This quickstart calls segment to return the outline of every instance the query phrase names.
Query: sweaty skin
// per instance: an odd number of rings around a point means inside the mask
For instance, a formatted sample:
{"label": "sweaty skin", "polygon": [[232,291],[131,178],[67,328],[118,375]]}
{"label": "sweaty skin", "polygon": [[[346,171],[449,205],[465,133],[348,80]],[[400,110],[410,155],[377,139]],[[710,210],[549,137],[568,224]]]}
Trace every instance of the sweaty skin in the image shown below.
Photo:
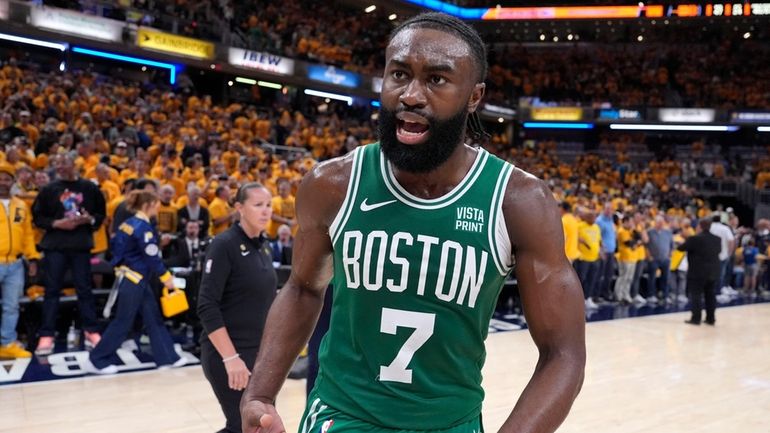
{"label": "sweaty skin", "polygon": [[[508,183],[503,205],[505,220],[513,247],[520,293],[529,329],[540,355],[531,379],[500,432],[535,433],[554,432],[565,418],[582,385],[585,363],[585,348],[583,294],[579,281],[564,253],[563,236],[558,207],[546,185],[538,179],[515,168]],[[322,307],[325,289],[332,277],[332,246],[328,230],[344,199],[352,167],[352,154],[317,165],[302,181],[296,199],[296,208],[300,229],[296,236],[291,276],[277,297],[269,313],[259,355],[249,384],[241,403],[244,432],[272,433],[286,431],[274,407],[274,401],[295,359],[310,337]],[[484,83],[477,83],[478,70],[469,54],[469,47],[458,37],[440,30],[408,28],[394,37],[386,53],[387,60],[381,100],[384,107],[393,110],[407,106],[440,119],[446,119],[464,108],[469,112],[475,111],[484,93]],[[467,173],[477,153],[473,147],[459,143],[446,162],[432,172],[417,174],[394,169],[397,181],[413,195],[427,199],[439,197],[453,189]],[[295,317],[305,317],[303,321],[291,320]]]}

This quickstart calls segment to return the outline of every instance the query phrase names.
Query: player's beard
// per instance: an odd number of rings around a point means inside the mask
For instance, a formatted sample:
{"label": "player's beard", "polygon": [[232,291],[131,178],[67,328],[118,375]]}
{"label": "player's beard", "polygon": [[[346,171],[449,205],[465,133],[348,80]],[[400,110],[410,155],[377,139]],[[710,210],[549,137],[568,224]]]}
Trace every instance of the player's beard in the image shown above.
{"label": "player's beard", "polygon": [[[378,134],[382,151],[386,158],[399,170],[415,173],[424,173],[432,171],[445,162],[463,141],[468,113],[465,109],[445,120],[439,120],[434,117],[422,116],[427,119],[429,126],[429,134],[427,140],[421,144],[409,145],[400,142],[397,137],[398,120],[396,116],[399,112],[408,110],[391,111],[381,106],[378,122]],[[421,115],[418,110],[413,110]]]}

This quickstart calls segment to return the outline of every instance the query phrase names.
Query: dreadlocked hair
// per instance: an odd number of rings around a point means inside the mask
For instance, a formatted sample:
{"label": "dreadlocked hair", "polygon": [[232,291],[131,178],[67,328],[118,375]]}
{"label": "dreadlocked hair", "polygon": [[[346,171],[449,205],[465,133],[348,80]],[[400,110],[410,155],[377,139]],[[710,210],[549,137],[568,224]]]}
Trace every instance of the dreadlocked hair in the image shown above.
{"label": "dreadlocked hair", "polygon": [[[443,13],[430,12],[417,15],[397,26],[390,35],[391,40],[400,32],[408,28],[433,29],[449,33],[458,37],[468,45],[474,58],[478,72],[477,82],[482,83],[486,78],[488,71],[486,46],[477,31],[472,27],[459,19]],[[490,136],[484,129],[477,111],[469,114],[467,124],[466,134],[473,143],[483,145],[488,143]]]}
{"label": "dreadlocked hair", "polygon": [[399,33],[403,30],[410,28],[433,29],[450,33],[462,39],[470,48],[478,70],[477,82],[483,82],[487,75],[487,51],[483,41],[476,30],[461,20],[446,14],[434,12],[430,12],[417,15],[404,22],[395,28],[390,36],[391,40]]}

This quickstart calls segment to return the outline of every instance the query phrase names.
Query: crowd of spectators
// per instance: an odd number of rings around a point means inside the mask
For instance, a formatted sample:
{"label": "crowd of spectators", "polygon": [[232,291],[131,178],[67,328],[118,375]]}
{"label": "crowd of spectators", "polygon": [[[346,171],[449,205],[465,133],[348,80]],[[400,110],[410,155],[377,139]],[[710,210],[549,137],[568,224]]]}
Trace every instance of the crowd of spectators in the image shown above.
{"label": "crowd of spectators", "polygon": [[384,51],[387,41],[387,37],[393,27],[384,14],[378,11],[367,14],[358,9],[354,9],[340,5],[333,7],[318,7],[318,3],[310,0],[300,0],[288,1],[271,0],[259,2],[259,8],[255,8],[252,2],[237,3],[238,17],[246,17],[244,21],[238,23],[238,27],[248,35],[248,43],[250,48],[269,51],[313,62],[336,65],[355,72],[372,75],[379,74],[384,67]]}
{"label": "crowd of spectators", "polygon": [[[580,105],[607,104],[629,107],[702,107],[759,109],[770,106],[770,54],[767,44],[754,37],[747,40],[739,33],[725,33],[718,26],[704,33],[699,25],[675,29],[669,28],[647,32],[645,43],[631,42],[553,45],[543,44],[537,46],[513,43],[496,46],[490,53],[490,69],[487,100],[517,106],[519,98],[538,98],[541,102]],[[114,5],[109,11],[145,11],[139,22],[163,27],[165,17],[173,16],[185,22],[176,30],[183,34],[221,41],[224,28],[211,34],[202,34],[207,27],[203,25],[216,18],[244,37],[242,43],[250,48],[310,61],[334,65],[365,74],[379,75],[383,68],[383,53],[392,24],[382,10],[367,13],[343,4],[320,8],[318,3],[308,0],[216,1],[177,0],[169,3],[147,0],[125,0]],[[58,0],[44,3],[90,11],[103,2],[78,2]],[[637,38],[629,33],[628,40]]]}
{"label": "crowd of spectators", "polygon": [[[319,160],[340,155],[361,144],[374,141],[374,125],[369,113],[320,100],[308,105],[280,99],[272,106],[216,103],[208,95],[180,95],[171,90],[107,77],[86,71],[44,72],[9,59],[0,70],[0,141],[4,145],[0,163],[16,174],[12,193],[32,208],[38,192],[57,176],[53,168],[73,164],[79,176],[97,184],[106,202],[105,220],[94,233],[92,255],[104,257],[116,224],[126,217],[122,197],[133,188],[158,190],[162,203],[157,222],[158,231],[164,235],[164,247],[190,248],[187,263],[206,239],[221,232],[236,220],[230,202],[234,191],[245,181],[260,181],[272,191],[274,218],[268,229],[269,237],[279,237],[275,262],[284,263],[290,258],[281,252],[297,229],[293,195],[300,179]],[[616,157],[609,159],[586,153],[571,165],[558,160],[554,142],[543,142],[533,146],[510,147],[502,134],[494,134],[490,146],[492,151],[546,180],[565,210],[573,209],[586,242],[579,243],[575,259],[587,290],[587,303],[601,300],[629,301],[607,290],[616,272],[613,267],[582,264],[617,255],[619,261],[631,259],[623,255],[621,229],[624,219],[632,218],[637,235],[629,228],[631,238],[641,242],[650,228],[669,229],[685,237],[697,219],[711,215],[709,205],[687,186],[688,168],[679,161],[660,159],[639,165],[628,160],[624,142],[615,143]],[[770,224],[752,229],[739,227],[735,216],[725,212],[725,220],[739,236],[738,247],[758,247],[757,264],[766,250]],[[672,249],[656,259],[648,248],[637,249],[631,257],[654,275],[674,262]],[[618,232],[616,246],[602,251],[593,249],[607,230]],[[604,213],[603,221],[612,220],[612,227],[594,231],[592,214]],[[645,301],[651,301],[657,294],[652,285]],[[38,228],[35,235],[38,243],[44,233]],[[741,262],[736,260],[734,269],[741,270]],[[666,280],[660,286],[665,298]]]}
{"label": "crowd of spectators", "polygon": [[567,103],[586,106],[604,103],[628,107],[707,107],[729,109],[738,108],[761,109],[770,105],[770,79],[767,56],[768,46],[760,42],[729,39],[715,45],[698,43],[688,44],[608,44],[553,48],[537,48],[510,45],[491,54],[489,81],[491,85],[491,97],[501,100],[515,101],[519,98],[538,98],[544,102]]}
{"label": "crowd of spectators", "polygon": [[[67,8],[176,32],[186,36],[202,38],[219,42],[227,39],[230,44],[319,63],[330,64],[360,73],[374,75],[383,69],[383,54],[388,34],[393,28],[385,13],[381,11],[370,13],[341,4],[330,7],[319,7],[319,3],[309,0],[292,0],[288,1],[270,0],[236,2],[232,0],[207,1],[197,0],[176,0],[171,2],[150,0],[125,0],[116,2],[96,1],[89,2],[62,0],[45,0],[45,5]],[[229,30],[243,37],[223,37]]]}
{"label": "crowd of spectators", "polygon": [[[685,254],[675,248],[695,233],[700,219],[713,219],[712,232],[721,232],[724,240],[720,259],[723,263],[723,273],[719,286],[725,302],[742,290],[750,297],[759,295],[761,288],[770,289],[770,272],[763,266],[765,258],[770,252],[770,220],[760,220],[754,227],[742,226],[733,209],[720,206],[714,209],[689,186],[687,180],[707,174],[692,165],[692,161],[665,159],[633,164],[627,158],[625,145],[621,139],[615,146],[616,154],[610,159],[594,154],[583,154],[573,163],[567,164],[558,159],[555,141],[545,141],[521,148],[509,149],[510,159],[526,170],[547,181],[555,197],[562,205],[566,255],[573,261],[584,288],[587,308],[594,311],[601,303],[610,302],[643,305],[647,303],[683,304],[689,300],[686,285],[687,262]],[[728,175],[725,166],[718,164],[717,177]]]}
{"label": "crowd of spectators", "polygon": [[[96,183],[104,197],[106,213],[94,233],[92,255],[103,259],[108,251],[109,239],[126,215],[124,196],[133,188],[158,190],[163,205],[158,216],[158,229],[164,236],[163,247],[171,245],[174,238],[190,238],[189,234],[197,232],[201,241],[224,231],[236,219],[230,201],[240,184],[257,180],[273,192],[274,218],[268,229],[270,237],[277,237],[281,224],[296,231],[293,195],[300,179],[319,160],[342,154],[361,143],[374,141],[370,119],[357,117],[355,112],[343,104],[326,104],[321,98],[296,110],[288,103],[266,108],[239,104],[215,104],[209,96],[181,96],[170,90],[120,80],[84,71],[60,72],[42,72],[9,59],[0,70],[0,143],[0,165],[15,176],[11,192],[33,210],[38,195],[57,175],[56,167],[73,165],[78,177]],[[34,236],[38,244],[43,237],[44,230],[37,226]],[[29,294],[41,294],[41,288],[33,286]],[[284,262],[289,258],[279,252],[277,262]]]}

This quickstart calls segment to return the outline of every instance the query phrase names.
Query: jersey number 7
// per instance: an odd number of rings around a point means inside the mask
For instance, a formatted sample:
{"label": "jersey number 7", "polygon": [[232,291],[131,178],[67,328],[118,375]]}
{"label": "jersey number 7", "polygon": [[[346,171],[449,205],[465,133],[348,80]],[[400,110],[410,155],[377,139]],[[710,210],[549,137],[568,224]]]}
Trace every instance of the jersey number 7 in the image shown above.
{"label": "jersey number 7", "polygon": [[379,380],[412,384],[412,370],[407,368],[415,353],[430,337],[434,333],[435,314],[383,308],[382,313],[380,332],[386,334],[395,335],[399,327],[413,328],[415,329],[398,352],[394,360],[387,366],[380,366]]}

